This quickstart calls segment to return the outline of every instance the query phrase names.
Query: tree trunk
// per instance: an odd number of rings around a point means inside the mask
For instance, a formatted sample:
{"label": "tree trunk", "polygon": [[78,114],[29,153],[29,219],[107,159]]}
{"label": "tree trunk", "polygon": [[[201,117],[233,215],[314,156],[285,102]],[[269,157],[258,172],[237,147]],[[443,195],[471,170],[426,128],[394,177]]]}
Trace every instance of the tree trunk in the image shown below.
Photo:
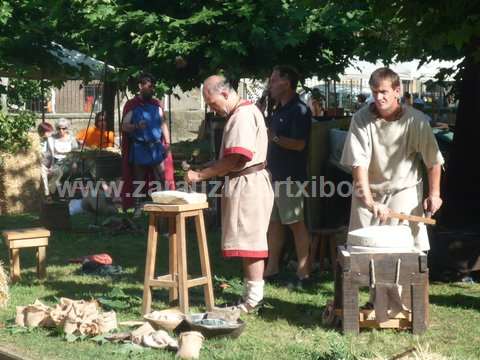
{"label": "tree trunk", "polygon": [[444,206],[441,217],[442,223],[448,227],[454,227],[478,224],[480,219],[480,172],[477,166],[479,162],[477,145],[480,139],[480,63],[474,61],[470,56],[465,59],[465,67],[459,87],[459,103],[457,114],[454,137],[447,169],[446,186],[444,197]]}
{"label": "tree trunk", "polygon": [[114,131],[115,121],[115,99],[117,87],[117,83],[109,81],[105,81],[103,85],[102,108],[106,113],[107,119],[107,130]]}

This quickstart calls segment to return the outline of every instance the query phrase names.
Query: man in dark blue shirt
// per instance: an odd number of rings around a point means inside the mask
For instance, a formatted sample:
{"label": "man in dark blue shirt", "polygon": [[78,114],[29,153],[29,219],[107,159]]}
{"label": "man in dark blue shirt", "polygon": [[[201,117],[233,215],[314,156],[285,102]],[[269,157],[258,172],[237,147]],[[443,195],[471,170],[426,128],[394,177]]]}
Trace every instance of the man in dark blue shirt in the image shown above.
{"label": "man in dark blue shirt", "polygon": [[277,102],[277,109],[273,114],[268,132],[270,141],[267,160],[272,179],[275,192],[275,200],[270,223],[268,236],[269,256],[265,274],[267,280],[275,277],[279,272],[279,262],[284,241],[284,225],[288,226],[293,232],[298,263],[296,285],[300,287],[309,276],[308,259],[310,243],[310,237],[304,222],[302,183],[307,181],[307,149],[311,126],[311,112],[307,105],[301,101],[296,91],[299,76],[295,69],[288,66],[276,66],[270,78],[269,87],[271,97]]}

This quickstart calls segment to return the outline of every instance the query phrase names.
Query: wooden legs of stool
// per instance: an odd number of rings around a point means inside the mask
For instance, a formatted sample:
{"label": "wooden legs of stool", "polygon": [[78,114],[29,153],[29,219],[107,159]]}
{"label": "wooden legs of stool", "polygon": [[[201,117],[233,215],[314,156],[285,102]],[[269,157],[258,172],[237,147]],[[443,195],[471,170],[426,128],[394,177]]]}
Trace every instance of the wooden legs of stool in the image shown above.
{"label": "wooden legs of stool", "polygon": [[155,267],[155,263],[157,248],[157,244],[158,234],[156,224],[156,219],[154,215],[150,214],[149,219],[148,231],[147,246],[147,251],[145,269],[145,277],[144,284],[143,301],[142,310],[143,314],[149,313],[151,308],[152,294],[150,284],[150,280],[154,278]]}
{"label": "wooden legs of stool", "polygon": [[37,275],[39,279],[44,279],[46,276],[46,247],[42,246],[37,248]]}
{"label": "wooden legs of stool", "polygon": [[207,278],[207,282],[204,286],[204,294],[207,310],[209,311],[213,310],[214,302],[213,288],[211,275],[210,264],[206,233],[203,215],[201,214],[195,217],[195,223],[198,242],[201,265],[202,276]]}
{"label": "wooden legs of stool", "polygon": [[176,225],[178,252],[178,281],[179,303],[180,310],[185,314],[187,314],[189,309],[189,301],[187,280],[188,280],[186,248],[186,237],[185,222],[185,218],[182,213],[176,216]]}
{"label": "wooden legs of stool", "polygon": [[342,274],[338,274],[338,276],[342,276],[343,289],[342,290],[343,315],[342,320],[342,327],[343,333],[350,333],[359,334],[359,316],[358,293],[359,288],[358,284],[354,281],[352,273],[348,272],[343,272]]}
{"label": "wooden legs of stool", "polygon": [[10,249],[10,271],[11,281],[14,282],[20,280],[20,250],[18,249]]}
{"label": "wooden legs of stool", "polygon": [[[12,283],[20,280],[21,277],[20,272],[20,248],[14,248],[9,250],[10,256],[10,275]],[[39,279],[44,279],[46,276],[46,246],[40,246],[36,248],[37,271],[37,275]]]}
{"label": "wooden legs of stool", "polygon": [[428,329],[429,315],[428,283],[428,270],[417,277],[419,278],[418,283],[414,283],[411,285],[412,321],[412,334],[422,334]]}
{"label": "wooden legs of stool", "polygon": [[[173,274],[172,276],[172,280],[176,280],[178,273],[178,258],[177,239],[175,221],[175,217],[168,218],[169,236],[169,249],[170,253],[169,260],[169,274]],[[178,287],[171,287],[169,291],[169,301],[170,303],[178,300],[179,296]]]}
{"label": "wooden legs of stool", "polygon": [[[195,286],[203,286],[206,306],[208,311],[213,310],[214,302],[213,287],[212,283],[206,233],[202,210],[195,211],[183,212],[168,216],[169,236],[169,274],[164,276],[155,277],[155,263],[157,248],[158,229],[157,228],[157,216],[154,214],[150,214],[149,221],[148,242],[147,247],[147,256],[145,268],[145,275],[142,310],[143,314],[151,312],[152,294],[152,287],[169,287],[169,299],[171,302],[178,299],[180,309],[183,313],[187,314],[189,310],[189,299],[188,288]],[[200,257],[202,277],[189,279],[188,275],[187,256],[186,227],[186,217],[194,217]]]}

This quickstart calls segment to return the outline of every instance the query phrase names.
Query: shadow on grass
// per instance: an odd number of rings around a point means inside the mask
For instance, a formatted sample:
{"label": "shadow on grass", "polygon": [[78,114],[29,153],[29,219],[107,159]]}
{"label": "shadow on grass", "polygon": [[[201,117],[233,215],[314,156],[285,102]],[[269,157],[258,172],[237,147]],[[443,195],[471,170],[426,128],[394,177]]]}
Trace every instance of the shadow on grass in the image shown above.
{"label": "shadow on grass", "polygon": [[[55,297],[65,297],[75,299],[83,299],[87,300],[91,297],[96,297],[96,295],[110,292],[114,287],[113,282],[110,286],[103,283],[81,283],[74,281],[65,281],[51,280],[44,283],[44,286],[49,289],[55,291]],[[53,299],[53,296],[48,297]]]}
{"label": "shadow on grass", "polygon": [[290,324],[304,328],[311,328],[318,327],[321,323],[323,308],[316,305],[293,303],[295,302],[289,302],[276,298],[268,297],[264,299],[266,306],[258,313],[265,321],[274,322],[280,319],[286,319]]}
{"label": "shadow on grass", "polygon": [[460,308],[465,309],[480,310],[480,297],[473,296],[461,294],[454,294],[450,295],[429,295],[430,304],[434,304],[440,306],[452,308]]}

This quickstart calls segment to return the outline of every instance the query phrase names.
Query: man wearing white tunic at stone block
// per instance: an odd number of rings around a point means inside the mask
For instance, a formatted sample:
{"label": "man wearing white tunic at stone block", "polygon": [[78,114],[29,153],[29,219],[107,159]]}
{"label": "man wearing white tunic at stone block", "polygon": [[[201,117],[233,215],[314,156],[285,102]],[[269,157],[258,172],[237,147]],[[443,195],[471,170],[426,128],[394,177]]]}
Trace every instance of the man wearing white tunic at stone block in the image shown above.
{"label": "man wearing white tunic at stone block", "polygon": [[[343,165],[352,167],[354,186],[349,230],[375,225],[379,220],[382,224],[387,221],[389,213],[394,212],[423,216],[425,211],[428,216],[432,215],[441,207],[440,184],[441,166],[444,162],[426,115],[412,107],[400,105],[400,78],[395,72],[387,68],[379,68],[372,73],[369,82],[375,102],[364,107],[353,115],[350,127],[344,147],[341,161]],[[428,235],[424,224],[409,223],[415,242],[415,247],[420,250],[429,250]],[[428,175],[428,194],[423,194],[422,165],[426,167]]]}
{"label": "man wearing white tunic at stone block", "polygon": [[242,258],[244,277],[244,292],[239,309],[245,312],[253,312],[263,299],[264,279],[263,281],[264,261],[268,256],[267,233],[273,202],[273,191],[268,173],[265,169],[265,165],[268,145],[268,136],[263,116],[254,104],[241,99],[222,76],[211,76],[205,80],[203,91],[204,98],[209,107],[218,114],[227,117],[224,130],[219,160],[212,165],[198,172],[190,171],[186,174],[186,182],[200,182],[216,176],[226,176],[222,196],[222,250],[225,258]]}

